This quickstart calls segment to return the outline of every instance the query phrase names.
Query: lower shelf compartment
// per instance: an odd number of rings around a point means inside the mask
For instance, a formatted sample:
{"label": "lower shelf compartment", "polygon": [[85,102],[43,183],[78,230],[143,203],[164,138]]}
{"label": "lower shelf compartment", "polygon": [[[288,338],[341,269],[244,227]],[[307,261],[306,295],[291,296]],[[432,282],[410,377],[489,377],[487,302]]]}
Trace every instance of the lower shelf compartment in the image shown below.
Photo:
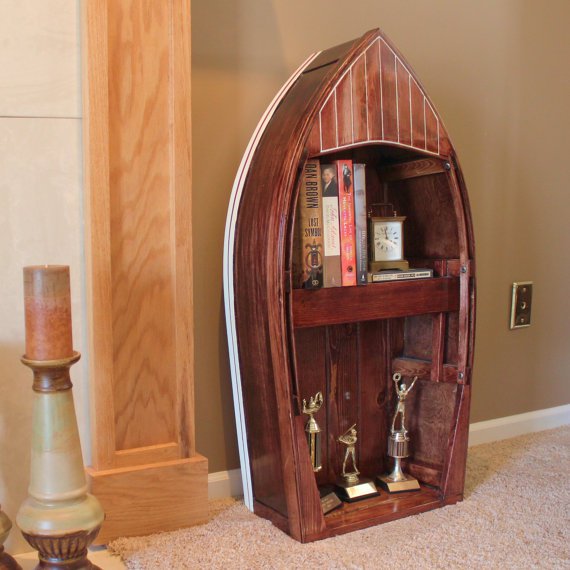
{"label": "lower shelf compartment", "polygon": [[329,535],[338,534],[386,522],[442,506],[443,502],[439,490],[422,484],[420,490],[416,491],[391,494],[381,489],[379,496],[352,503],[344,503],[343,506],[331,512],[325,516],[327,530]]}

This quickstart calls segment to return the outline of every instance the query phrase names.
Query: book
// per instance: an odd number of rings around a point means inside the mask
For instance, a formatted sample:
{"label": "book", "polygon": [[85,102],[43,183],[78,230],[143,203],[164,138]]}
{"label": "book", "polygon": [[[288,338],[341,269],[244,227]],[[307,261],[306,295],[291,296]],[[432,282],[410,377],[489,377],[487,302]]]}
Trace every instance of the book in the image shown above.
{"label": "book", "polygon": [[365,164],[353,164],[354,178],[354,206],[355,228],[356,262],[356,279],[358,285],[366,285],[368,281],[368,248],[366,198]]}
{"label": "book", "polygon": [[352,160],[337,160],[337,167],[338,188],[339,196],[340,235],[341,257],[341,281],[343,286],[353,286],[357,285],[356,276],[355,222],[354,217],[354,196],[353,167]]}
{"label": "book", "polygon": [[323,231],[321,179],[320,164],[318,160],[309,160],[304,164],[299,195],[298,204],[299,226],[298,224],[299,237],[297,249],[299,258],[297,262],[299,267],[301,286],[306,289],[315,289],[323,287]]}
{"label": "book", "polygon": [[369,282],[381,282],[399,280],[408,280],[429,278],[433,277],[433,269],[410,269],[406,271],[398,270],[385,270],[369,274]]}
{"label": "book", "polygon": [[323,287],[336,287],[342,285],[341,278],[341,260],[339,217],[339,196],[336,164],[321,164],[322,192],[323,230],[324,247],[323,268]]}

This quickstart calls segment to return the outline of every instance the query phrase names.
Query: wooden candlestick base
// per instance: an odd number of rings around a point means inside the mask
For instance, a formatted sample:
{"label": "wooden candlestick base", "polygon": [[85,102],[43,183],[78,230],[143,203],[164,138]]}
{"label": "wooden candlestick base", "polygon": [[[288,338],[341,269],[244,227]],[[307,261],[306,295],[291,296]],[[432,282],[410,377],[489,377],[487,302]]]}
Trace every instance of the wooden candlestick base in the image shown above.
{"label": "wooden candlestick base", "polygon": [[29,544],[40,553],[37,569],[93,570],[98,568],[87,560],[87,549],[96,537],[105,516],[98,500],[88,493],[72,394],[69,369],[81,356],[75,351],[71,357],[50,361],[32,360],[23,356],[22,362],[34,371],[34,403],[30,485],[28,498],[24,501],[17,515],[17,523]]}
{"label": "wooden candlestick base", "polygon": [[12,524],[10,520],[4,512],[0,510],[0,570],[22,570],[21,567],[9,554],[5,552],[3,544],[9,534]]}

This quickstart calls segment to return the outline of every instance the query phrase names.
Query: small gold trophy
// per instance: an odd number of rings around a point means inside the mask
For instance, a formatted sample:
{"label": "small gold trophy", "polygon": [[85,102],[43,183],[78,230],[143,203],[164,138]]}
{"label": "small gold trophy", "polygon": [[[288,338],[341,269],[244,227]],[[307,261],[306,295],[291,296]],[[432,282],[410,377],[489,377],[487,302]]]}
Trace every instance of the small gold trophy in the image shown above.
{"label": "small gold trophy", "polygon": [[[405,426],[405,400],[417,380],[415,376],[409,388],[403,380],[400,373],[395,373],[392,379],[395,384],[395,388],[398,400],[395,413],[392,420],[391,431],[388,441],[388,456],[394,458],[394,467],[391,473],[378,476],[378,481],[381,486],[391,493],[416,490],[420,489],[419,482],[413,477],[404,473],[401,467],[401,460],[409,456],[409,441],[408,432]],[[398,428],[395,427],[399,416],[400,418],[400,423]]]}
{"label": "small gold trophy", "polygon": [[306,424],[305,429],[313,471],[317,472],[322,469],[321,456],[321,429],[314,418],[314,414],[319,411],[323,403],[323,397],[320,391],[313,397],[310,397],[308,405],[305,399],[303,399],[303,413],[309,415],[309,419]]}
{"label": "small gold trophy", "polygon": [[[338,437],[338,442],[347,445],[342,467],[342,478],[336,483],[341,493],[341,498],[346,501],[351,502],[380,494],[374,484],[370,479],[359,477],[360,473],[356,464],[355,448],[357,440],[357,435],[356,424],[353,424],[345,433]],[[352,464],[352,471],[346,471],[350,461]]]}
{"label": "small gold trophy", "polygon": [[[312,467],[314,472],[318,472],[322,469],[321,450],[321,429],[313,415],[319,411],[323,403],[323,394],[319,391],[314,397],[310,397],[308,404],[303,398],[303,413],[310,416],[305,426],[305,429],[311,462]],[[320,497],[322,509],[325,514],[338,507],[342,504],[337,495],[328,488],[319,488]]]}

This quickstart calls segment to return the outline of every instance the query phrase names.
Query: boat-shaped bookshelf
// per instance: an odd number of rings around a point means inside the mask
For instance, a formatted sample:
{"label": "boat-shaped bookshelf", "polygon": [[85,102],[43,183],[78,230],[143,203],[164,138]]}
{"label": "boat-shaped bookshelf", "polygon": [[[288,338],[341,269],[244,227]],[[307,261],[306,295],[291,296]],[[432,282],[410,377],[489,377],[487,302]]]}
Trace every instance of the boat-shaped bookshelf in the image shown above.
{"label": "boat-shaped bookshelf", "polygon": [[[457,158],[441,119],[409,65],[382,32],[374,29],[360,38],[311,56],[288,81],[264,114],[250,142],[237,175],[228,212],[224,258],[224,283],[228,336],[245,501],[249,508],[298,540],[308,542],[436,508],[462,500],[466,461],[474,330],[474,242],[467,195]],[[389,202],[407,217],[405,228],[405,252],[413,267],[433,269],[433,278],[311,290],[294,288],[293,269],[296,206],[303,166],[310,157],[326,161],[347,159],[366,164],[366,202]],[[351,503],[324,514],[318,488],[336,483],[344,457],[336,438],[356,422],[358,429],[357,455],[359,471],[372,477],[388,471],[387,440],[395,399],[392,374],[419,378],[408,398],[407,413],[412,449],[404,468],[420,481],[420,491],[392,494],[382,491],[379,496]],[[323,433],[321,449],[323,470],[312,472],[301,402],[320,391],[325,399],[318,417]]]}

